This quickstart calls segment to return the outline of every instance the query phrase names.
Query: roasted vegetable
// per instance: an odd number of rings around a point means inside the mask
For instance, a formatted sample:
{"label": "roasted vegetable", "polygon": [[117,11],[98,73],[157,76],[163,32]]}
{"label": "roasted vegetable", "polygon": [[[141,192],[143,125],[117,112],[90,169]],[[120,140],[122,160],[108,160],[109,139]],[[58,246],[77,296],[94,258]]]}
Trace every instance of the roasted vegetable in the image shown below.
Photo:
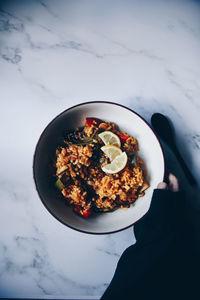
{"label": "roasted vegetable", "polygon": [[64,140],[65,138],[64,143],[67,144],[72,144],[83,145],[87,145],[93,142],[94,136],[94,135],[90,137],[84,135],[83,131],[81,130],[75,130],[77,131],[69,132],[66,134],[65,135]]}
{"label": "roasted vegetable", "polygon": [[132,155],[130,158],[130,162],[136,166],[137,166],[137,159],[136,155]]}
{"label": "roasted vegetable", "polygon": [[85,218],[88,218],[91,214],[91,209],[85,209],[80,206],[75,206],[74,208],[74,212],[75,212],[79,215]]}
{"label": "roasted vegetable", "polygon": [[64,186],[60,179],[61,178],[58,178],[55,184],[56,188],[58,188],[61,192],[63,190]]}
{"label": "roasted vegetable", "polygon": [[126,141],[129,137],[130,136],[126,135],[120,134],[119,137],[122,141]]}
{"label": "roasted vegetable", "polygon": [[86,119],[86,125],[90,127],[93,125],[99,125],[102,121],[100,119],[88,117]]}

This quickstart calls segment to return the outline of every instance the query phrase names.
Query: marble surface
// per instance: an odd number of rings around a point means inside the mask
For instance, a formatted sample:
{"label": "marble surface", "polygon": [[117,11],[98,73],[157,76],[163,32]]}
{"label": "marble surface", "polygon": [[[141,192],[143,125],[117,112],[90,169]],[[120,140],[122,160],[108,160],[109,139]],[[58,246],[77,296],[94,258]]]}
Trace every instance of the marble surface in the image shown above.
{"label": "marble surface", "polygon": [[[200,27],[200,5],[199,1],[173,0],[130,1],[126,0],[96,1],[79,0],[53,1],[40,0],[34,1],[21,1],[0,1],[0,63],[1,139],[0,156],[1,160],[0,175],[0,297],[39,298],[81,298],[99,299],[112,277],[119,257],[126,248],[135,242],[132,228],[114,234],[99,236],[79,233],[64,226],[51,216],[40,201],[35,188],[32,176],[32,162],[35,146],[40,134],[53,117],[72,105],[82,102],[98,100],[107,100],[123,104],[137,111],[149,122],[153,112],[162,112],[171,119],[176,129],[176,139],[181,152],[196,178],[200,179]],[[178,175],[187,193],[192,193],[192,201],[198,201],[199,189],[194,190],[189,186],[181,169],[175,158],[167,146],[163,143],[168,168]]]}

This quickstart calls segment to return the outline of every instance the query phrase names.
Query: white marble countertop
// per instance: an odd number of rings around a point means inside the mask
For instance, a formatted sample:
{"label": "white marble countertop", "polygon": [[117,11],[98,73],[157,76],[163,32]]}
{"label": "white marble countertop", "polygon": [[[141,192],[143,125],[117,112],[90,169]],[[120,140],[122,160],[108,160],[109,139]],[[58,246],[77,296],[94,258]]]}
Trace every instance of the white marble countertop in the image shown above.
{"label": "white marble countertop", "polygon": [[[175,126],[177,143],[185,159],[198,181],[200,177],[200,8],[199,1],[173,0],[132,1],[124,0],[80,1],[76,0],[56,1],[38,0],[36,1],[0,1],[0,62],[1,140],[0,155],[1,159],[0,176],[0,297],[39,298],[99,298],[111,279],[121,253],[135,241],[132,228],[114,234],[99,236],[83,234],[66,227],[51,216],[41,202],[35,189],[32,174],[32,160],[36,143],[45,126],[58,114],[70,106],[82,102],[98,100],[113,101],[128,106],[140,114],[149,122],[153,112],[160,112],[168,116]],[[163,143],[167,161],[167,167],[178,175],[186,189],[190,190],[183,173],[175,158],[168,148]]]}

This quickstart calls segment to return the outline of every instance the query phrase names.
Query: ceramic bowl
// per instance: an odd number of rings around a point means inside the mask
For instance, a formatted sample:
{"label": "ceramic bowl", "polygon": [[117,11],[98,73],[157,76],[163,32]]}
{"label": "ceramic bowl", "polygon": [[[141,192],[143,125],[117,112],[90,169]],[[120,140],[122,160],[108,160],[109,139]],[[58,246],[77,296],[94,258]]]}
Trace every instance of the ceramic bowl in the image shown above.
{"label": "ceramic bowl", "polygon": [[[66,110],[54,118],[47,126],[41,135],[37,144],[34,156],[33,169],[35,183],[40,199],[48,210],[54,217],[65,225],[82,232],[94,234],[106,234],[116,232],[125,229],[132,225],[144,215],[148,211],[150,204],[153,191],[159,182],[163,181],[165,166],[163,152],[160,144],[156,135],[146,121],[138,114],[134,111],[128,108],[118,104],[109,102],[87,102],[72,107]],[[126,210],[122,209],[107,213],[95,214],[86,219],[83,218],[74,213],[71,207],[67,206],[65,200],[61,194],[55,187],[52,174],[50,169],[57,145],[58,145],[64,131],[73,129],[78,127],[83,126],[86,117],[93,117],[112,122],[118,125],[121,131],[124,131],[137,139],[139,146],[139,150],[138,154],[143,160],[147,169],[148,175],[148,181],[150,186],[145,192],[145,196],[140,198]]]}

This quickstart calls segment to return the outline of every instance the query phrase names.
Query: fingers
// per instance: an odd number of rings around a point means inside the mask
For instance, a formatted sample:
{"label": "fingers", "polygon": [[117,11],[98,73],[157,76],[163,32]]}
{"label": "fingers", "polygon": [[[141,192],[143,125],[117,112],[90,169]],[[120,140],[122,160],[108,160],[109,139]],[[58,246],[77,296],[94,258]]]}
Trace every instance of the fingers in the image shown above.
{"label": "fingers", "polygon": [[167,184],[164,182],[162,182],[158,184],[157,188],[160,189],[167,189]]}
{"label": "fingers", "polygon": [[171,173],[169,173],[168,178],[169,183],[167,184],[166,182],[162,182],[158,184],[157,188],[160,189],[169,190],[173,192],[178,192],[179,190],[179,183],[177,177]]}
{"label": "fingers", "polygon": [[174,192],[180,191],[179,190],[179,183],[177,177],[171,173],[169,175],[169,189]]}

